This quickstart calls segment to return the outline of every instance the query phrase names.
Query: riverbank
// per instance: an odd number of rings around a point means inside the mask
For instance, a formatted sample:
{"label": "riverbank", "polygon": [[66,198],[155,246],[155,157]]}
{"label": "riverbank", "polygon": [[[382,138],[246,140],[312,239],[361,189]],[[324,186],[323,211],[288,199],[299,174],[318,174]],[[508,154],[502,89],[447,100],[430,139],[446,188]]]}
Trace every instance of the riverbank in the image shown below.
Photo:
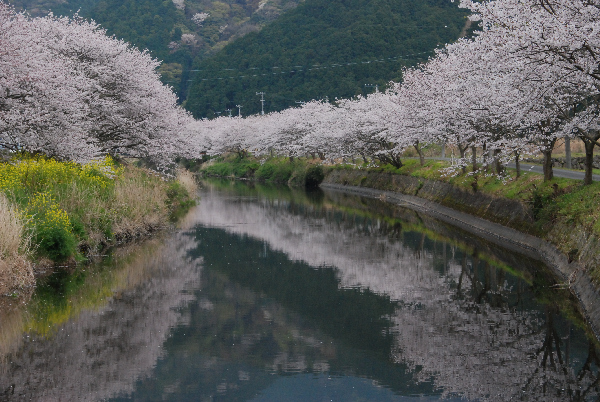
{"label": "riverbank", "polygon": [[527,172],[517,178],[514,171],[503,181],[493,176],[481,174],[477,177],[467,174],[452,177],[445,175],[445,162],[429,161],[422,167],[415,161],[408,161],[402,169],[383,168],[362,170],[343,166],[330,168],[326,173],[324,183],[342,184],[413,195],[459,211],[464,212],[545,240],[554,245],[569,261],[581,264],[597,284],[600,278],[600,227],[598,206],[600,202],[600,183],[584,186],[577,180],[557,178],[545,183],[542,176]]}
{"label": "riverbank", "polygon": [[109,157],[83,165],[40,157],[22,156],[0,164],[0,230],[3,235],[0,239],[0,294],[6,294],[35,283],[35,273],[47,268],[75,265],[109,246],[126,242],[147,235],[167,226],[176,214],[194,204],[195,184],[193,176],[188,172],[180,170],[175,178],[167,180],[151,171],[125,163],[116,163]]}
{"label": "riverbank", "polygon": [[[507,227],[528,235],[534,236],[554,245],[569,263],[577,263],[581,268],[577,272],[585,270],[597,290],[600,282],[600,210],[600,183],[584,186],[578,180],[558,178],[545,182],[540,174],[524,172],[518,178],[515,171],[508,170],[505,178],[500,179],[482,170],[474,174],[470,170],[454,176],[448,174],[449,162],[428,160],[421,166],[418,161],[406,159],[403,168],[395,168],[388,165],[381,167],[366,167],[354,165],[336,165],[323,167],[323,183],[367,188],[415,196]],[[241,158],[230,156],[201,167],[201,171],[206,175],[241,178],[249,180],[268,181],[258,173],[262,166],[273,163],[271,159]],[[290,162],[287,158],[274,159],[280,171],[289,170],[288,178],[293,176],[294,166],[315,164],[319,162],[296,159]],[[287,184],[296,184],[289,178]]]}
{"label": "riverbank", "polygon": [[324,167],[320,164],[320,160],[301,158],[274,157],[261,159],[250,156],[241,157],[236,154],[230,154],[225,156],[215,158],[201,165],[198,169],[201,174],[206,177],[234,178],[245,180],[253,180],[273,184],[284,184],[293,187],[316,187],[324,180]]}

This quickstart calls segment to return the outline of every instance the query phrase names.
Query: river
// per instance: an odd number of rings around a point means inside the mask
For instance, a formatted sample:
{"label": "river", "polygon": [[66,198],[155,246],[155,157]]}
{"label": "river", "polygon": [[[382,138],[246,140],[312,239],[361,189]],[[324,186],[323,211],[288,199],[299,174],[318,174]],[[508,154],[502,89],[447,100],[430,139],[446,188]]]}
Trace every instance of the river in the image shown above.
{"label": "river", "polygon": [[600,349],[568,291],[554,281],[542,263],[504,249],[418,213],[383,202],[331,191],[308,192],[236,182],[209,181],[202,186],[199,203],[172,231],[150,240],[115,250],[95,263],[73,272],[62,271],[46,277],[34,292],[0,299],[0,401],[147,401],[375,401],[490,400],[565,401],[597,400],[600,395]]}

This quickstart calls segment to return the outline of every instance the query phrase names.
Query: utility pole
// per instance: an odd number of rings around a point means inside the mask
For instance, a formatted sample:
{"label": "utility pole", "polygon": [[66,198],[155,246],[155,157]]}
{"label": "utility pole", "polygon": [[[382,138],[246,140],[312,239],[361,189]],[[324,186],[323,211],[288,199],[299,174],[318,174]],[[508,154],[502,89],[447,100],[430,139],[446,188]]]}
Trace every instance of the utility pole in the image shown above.
{"label": "utility pole", "polygon": [[232,113],[231,115],[232,109],[226,109],[226,110],[228,113],[228,117],[232,117]]}
{"label": "utility pole", "polygon": [[256,95],[261,95],[261,115],[264,115],[264,101],[265,103],[264,97],[265,93],[263,92],[257,92]]}
{"label": "utility pole", "polygon": [[376,93],[380,92],[378,90],[378,84],[365,84],[365,87],[375,87],[375,93]]}
{"label": "utility pole", "polygon": [[568,169],[570,169],[572,168],[571,161],[571,148],[570,139],[567,135],[567,137],[565,137],[565,159],[566,163],[565,167]]}
{"label": "utility pole", "polygon": [[236,105],[236,106],[238,109],[238,117],[241,117],[241,110],[242,106],[240,105]]}

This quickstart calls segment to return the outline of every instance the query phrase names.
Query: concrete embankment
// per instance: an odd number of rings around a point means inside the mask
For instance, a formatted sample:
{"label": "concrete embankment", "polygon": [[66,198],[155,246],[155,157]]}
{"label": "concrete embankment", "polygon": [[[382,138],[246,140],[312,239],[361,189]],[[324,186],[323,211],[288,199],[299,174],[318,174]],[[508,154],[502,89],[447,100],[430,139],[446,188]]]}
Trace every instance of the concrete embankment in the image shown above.
{"label": "concrete embankment", "polygon": [[586,264],[581,261],[572,261],[552,243],[527,233],[533,233],[533,214],[529,206],[518,201],[501,198],[475,192],[468,192],[446,183],[425,179],[379,172],[367,172],[359,170],[335,170],[328,173],[320,187],[328,190],[341,191],[371,198],[376,198],[421,212],[499,245],[545,263],[560,282],[564,283],[579,300],[582,313],[588,321],[596,337],[600,341],[600,294],[585,268]]}

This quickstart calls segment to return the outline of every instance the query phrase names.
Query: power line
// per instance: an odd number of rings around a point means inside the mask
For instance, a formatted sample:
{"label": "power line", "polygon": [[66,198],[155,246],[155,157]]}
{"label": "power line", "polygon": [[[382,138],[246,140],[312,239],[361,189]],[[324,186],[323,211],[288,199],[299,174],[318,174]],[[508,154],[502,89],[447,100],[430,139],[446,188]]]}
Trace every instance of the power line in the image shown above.
{"label": "power line", "polygon": [[365,87],[375,87],[375,93],[378,93],[379,92],[378,87],[380,85],[376,84],[364,84]]}
{"label": "power line", "polygon": [[[292,66],[293,69],[286,71],[278,71],[272,72],[272,70],[281,70],[281,67],[276,66],[263,68],[253,67],[243,70],[239,70],[231,68],[225,68],[218,70],[201,69],[185,70],[182,72],[199,72],[206,71],[215,73],[221,71],[238,71],[244,75],[218,77],[198,78],[194,80],[191,79],[186,81],[206,81],[232,79],[236,79],[254,77],[262,77],[266,76],[287,74],[305,71],[312,71],[330,69],[351,66],[364,65],[374,63],[401,62],[407,60],[409,57],[430,54],[432,51],[421,52],[392,57],[341,63],[328,63],[300,66],[301,65]],[[271,71],[261,73],[254,71],[250,72],[250,70],[254,70]]]}

